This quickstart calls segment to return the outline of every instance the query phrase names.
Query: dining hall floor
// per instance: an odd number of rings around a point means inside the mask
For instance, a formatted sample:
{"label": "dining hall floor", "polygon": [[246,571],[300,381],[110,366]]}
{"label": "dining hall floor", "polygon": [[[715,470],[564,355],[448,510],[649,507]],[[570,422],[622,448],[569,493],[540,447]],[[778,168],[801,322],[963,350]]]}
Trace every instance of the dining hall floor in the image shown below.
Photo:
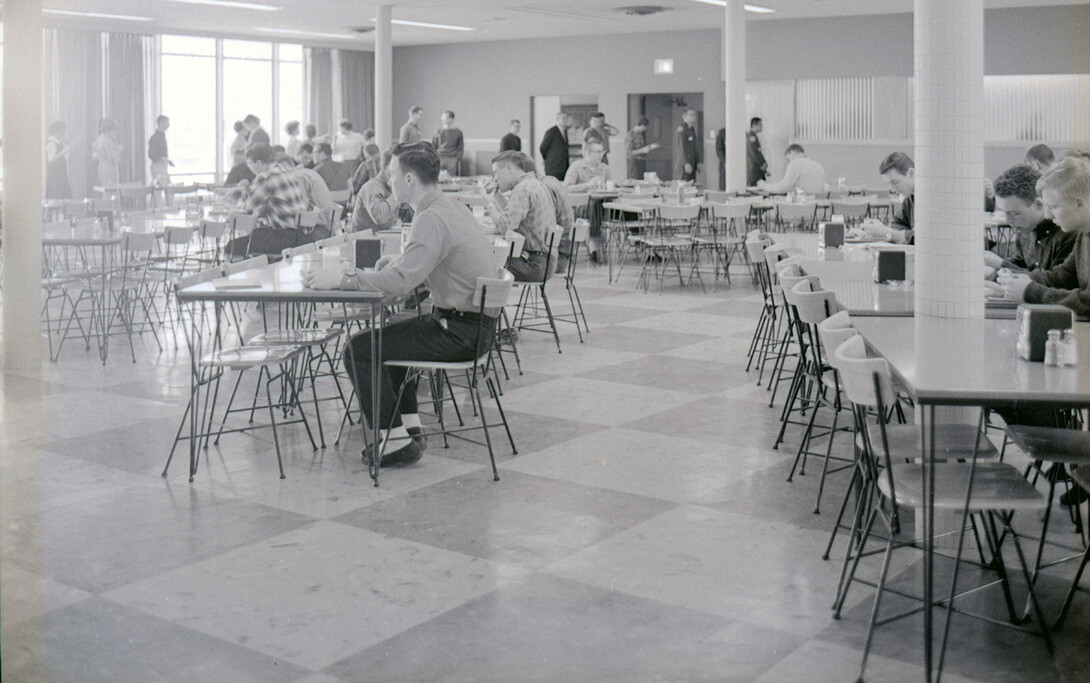
{"label": "dining hall floor", "polygon": [[[500,482],[493,482],[483,447],[432,438],[425,458],[412,467],[385,470],[376,489],[359,458],[362,437],[354,430],[339,446],[313,452],[296,426],[281,430],[287,479],[279,480],[269,433],[230,435],[209,450],[192,485],[178,459],[166,479],[159,477],[189,388],[188,359],[173,351],[160,354],[151,339],[139,342],[136,364],[116,345],[106,367],[72,343],[38,380],[5,378],[0,426],[2,504],[2,674],[4,681],[177,681],[333,683],[343,681],[852,681],[858,671],[873,592],[856,584],[840,621],[830,615],[843,541],[830,561],[820,559],[846,476],[832,475],[820,516],[812,513],[818,469],[785,483],[798,435],[790,431],[787,448],[771,450],[779,412],[768,408],[768,394],[743,367],[760,299],[739,270],[732,289],[637,291],[632,270],[612,287],[602,267],[579,275],[591,331],[581,345],[571,324],[562,327],[563,353],[544,335],[524,333],[519,343],[525,374],[506,381],[504,400],[520,452],[514,457],[500,438]],[[1051,660],[1038,639],[956,616],[945,681],[1072,681],[1090,678],[1090,595],[1080,593]],[[921,621],[914,617],[878,630],[867,681],[922,680]],[[1052,569],[1039,579],[1047,613],[1054,614],[1074,567]],[[907,549],[893,564],[899,580],[909,583],[919,570],[918,555]],[[1061,513],[1055,535],[1071,544],[1079,538]],[[1001,600],[992,592],[973,599],[1000,617]],[[554,282],[553,304],[561,307],[563,289]],[[877,574],[877,558],[864,569]]]}

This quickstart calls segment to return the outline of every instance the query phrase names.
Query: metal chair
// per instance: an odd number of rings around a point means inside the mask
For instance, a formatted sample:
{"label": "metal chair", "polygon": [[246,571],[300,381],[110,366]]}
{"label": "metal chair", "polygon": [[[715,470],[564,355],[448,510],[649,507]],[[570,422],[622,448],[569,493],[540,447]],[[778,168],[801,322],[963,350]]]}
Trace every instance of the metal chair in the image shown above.
{"label": "metal chair", "polygon": [[532,282],[516,282],[515,286],[520,287],[520,294],[513,319],[514,329],[551,333],[557,346],[558,354],[562,352],[555,319],[547,294],[547,284],[551,278],[561,234],[564,229],[560,226],[554,226],[545,237],[545,248],[547,253],[544,274],[540,281]]}

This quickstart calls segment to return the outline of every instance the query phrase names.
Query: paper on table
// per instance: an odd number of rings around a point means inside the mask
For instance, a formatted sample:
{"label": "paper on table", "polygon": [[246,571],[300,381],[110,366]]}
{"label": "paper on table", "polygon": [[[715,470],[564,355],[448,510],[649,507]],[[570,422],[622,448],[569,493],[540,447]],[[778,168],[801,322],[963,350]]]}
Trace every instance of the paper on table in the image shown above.
{"label": "paper on table", "polygon": [[262,285],[260,280],[254,277],[243,277],[239,278],[220,278],[213,280],[214,289],[241,289],[260,288]]}

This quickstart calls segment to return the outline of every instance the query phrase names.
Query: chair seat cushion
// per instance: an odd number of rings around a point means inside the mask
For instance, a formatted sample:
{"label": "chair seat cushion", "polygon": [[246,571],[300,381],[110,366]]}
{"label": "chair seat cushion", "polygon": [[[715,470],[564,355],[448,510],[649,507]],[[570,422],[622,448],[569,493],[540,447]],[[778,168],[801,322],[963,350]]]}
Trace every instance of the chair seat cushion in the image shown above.
{"label": "chair seat cushion", "polygon": [[[973,511],[996,510],[1044,510],[1048,502],[1021,474],[1014,466],[1006,463],[987,462],[977,463],[973,477],[973,486],[969,509]],[[879,478],[879,488],[888,499],[893,493],[898,504],[906,507],[921,508],[925,502],[922,493],[922,466],[918,464],[899,464],[892,467],[892,483],[890,470],[884,470]],[[971,468],[969,463],[935,463],[935,509],[958,510],[965,508],[965,499]]]}
{"label": "chair seat cushion", "polygon": [[1030,459],[1064,463],[1081,464],[1090,467],[1090,432],[1079,430],[1020,425],[1013,425],[1007,427],[1007,432],[1016,445],[1024,451]]}

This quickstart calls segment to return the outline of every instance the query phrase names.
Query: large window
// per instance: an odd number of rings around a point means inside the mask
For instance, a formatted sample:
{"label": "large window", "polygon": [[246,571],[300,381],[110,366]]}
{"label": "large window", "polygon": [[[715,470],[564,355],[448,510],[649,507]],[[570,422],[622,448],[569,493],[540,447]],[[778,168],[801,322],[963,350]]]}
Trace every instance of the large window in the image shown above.
{"label": "large window", "polygon": [[[275,144],[284,141],[283,126],[290,120],[303,120],[304,102],[303,50],[301,45],[169,35],[162,35],[161,40],[161,72],[162,112],[171,117],[171,127],[168,137],[171,158],[176,165],[171,174],[184,182],[213,181],[219,172],[221,178],[232,166],[229,149],[235,137],[234,123],[252,114],[258,117]],[[217,88],[222,90],[222,107],[217,111]]]}
{"label": "large window", "polygon": [[210,182],[214,180],[216,168],[216,50],[215,38],[163,35],[161,39],[162,114],[171,118],[171,126],[167,134],[170,158],[176,164],[170,173],[180,182]]}

